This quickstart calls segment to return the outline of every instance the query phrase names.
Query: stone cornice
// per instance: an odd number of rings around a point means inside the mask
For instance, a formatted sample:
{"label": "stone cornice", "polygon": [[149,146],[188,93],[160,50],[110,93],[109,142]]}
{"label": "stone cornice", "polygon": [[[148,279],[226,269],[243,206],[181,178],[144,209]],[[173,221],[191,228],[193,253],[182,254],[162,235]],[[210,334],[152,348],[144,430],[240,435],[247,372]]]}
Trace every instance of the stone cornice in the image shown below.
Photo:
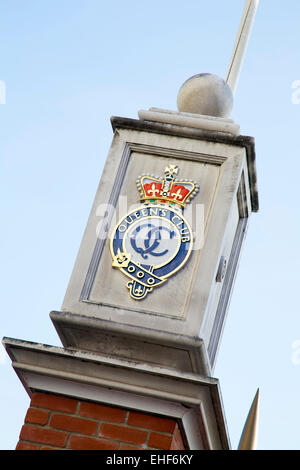
{"label": "stone cornice", "polygon": [[187,373],[174,372],[174,370],[102,356],[94,353],[45,345],[9,338],[4,338],[3,343],[12,361],[12,365],[29,395],[36,391],[44,391],[126,407],[174,417],[178,419],[185,431],[191,449],[211,448],[229,449],[229,441],[218,380],[213,378]]}

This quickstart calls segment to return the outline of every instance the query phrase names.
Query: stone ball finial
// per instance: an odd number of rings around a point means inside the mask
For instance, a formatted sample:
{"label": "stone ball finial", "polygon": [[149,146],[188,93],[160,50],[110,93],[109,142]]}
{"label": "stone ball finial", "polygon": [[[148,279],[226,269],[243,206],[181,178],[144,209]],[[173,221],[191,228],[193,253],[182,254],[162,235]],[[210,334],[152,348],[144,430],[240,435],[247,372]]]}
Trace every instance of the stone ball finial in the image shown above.
{"label": "stone ball finial", "polygon": [[224,80],[216,75],[207,73],[201,73],[193,76],[184,82],[178,93],[177,101],[178,111],[226,118],[230,115],[233,105],[233,95],[230,87]]}

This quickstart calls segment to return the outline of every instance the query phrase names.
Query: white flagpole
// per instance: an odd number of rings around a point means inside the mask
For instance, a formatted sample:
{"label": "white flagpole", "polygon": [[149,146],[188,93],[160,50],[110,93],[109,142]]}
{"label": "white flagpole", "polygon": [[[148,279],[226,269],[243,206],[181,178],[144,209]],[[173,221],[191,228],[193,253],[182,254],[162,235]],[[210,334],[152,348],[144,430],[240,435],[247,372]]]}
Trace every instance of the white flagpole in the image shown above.
{"label": "white flagpole", "polygon": [[228,70],[226,80],[232,91],[234,96],[236,89],[245,54],[250,36],[256,13],[257,7],[258,9],[259,0],[246,0],[242,18],[237,36]]}

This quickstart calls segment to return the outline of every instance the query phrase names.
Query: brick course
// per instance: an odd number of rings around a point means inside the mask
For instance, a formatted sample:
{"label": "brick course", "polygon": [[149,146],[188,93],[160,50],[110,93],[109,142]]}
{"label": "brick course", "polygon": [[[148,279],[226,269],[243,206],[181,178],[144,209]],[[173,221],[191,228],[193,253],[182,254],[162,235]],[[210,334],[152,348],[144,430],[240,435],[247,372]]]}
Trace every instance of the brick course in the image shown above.
{"label": "brick course", "polygon": [[181,433],[178,424],[175,419],[104,405],[46,393],[34,393],[31,399],[30,406],[26,414],[25,423],[22,428],[16,450],[49,450],[53,449],[88,450],[135,450],[160,449],[181,450],[185,449]]}
{"label": "brick course", "polygon": [[124,423],[127,411],[119,408],[87,402],[80,402],[79,415],[92,418],[96,418],[96,419],[109,421],[111,422]]}
{"label": "brick course", "polygon": [[100,430],[100,436],[117,441],[129,443],[139,444],[141,445],[146,443],[148,432],[146,431],[128,427],[129,426],[120,426],[112,424],[106,423],[102,423]]}
{"label": "brick course", "polygon": [[49,415],[50,415],[49,411],[46,411],[38,409],[33,408],[29,408],[26,415],[25,419],[25,423],[32,423],[36,424],[45,425],[48,421]]}

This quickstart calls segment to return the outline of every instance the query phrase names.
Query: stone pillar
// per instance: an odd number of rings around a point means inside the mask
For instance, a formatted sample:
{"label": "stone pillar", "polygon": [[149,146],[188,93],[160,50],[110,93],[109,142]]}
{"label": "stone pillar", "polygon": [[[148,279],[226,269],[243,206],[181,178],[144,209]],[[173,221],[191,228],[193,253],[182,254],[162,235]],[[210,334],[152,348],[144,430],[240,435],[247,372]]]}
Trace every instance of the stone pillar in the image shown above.
{"label": "stone pillar", "polygon": [[61,309],[49,314],[64,347],[59,348],[8,338],[2,339],[14,368],[31,399],[17,449],[38,449],[49,448],[72,449],[229,449],[230,444],[218,381],[212,375],[250,213],[258,210],[254,141],[251,137],[239,135],[239,126],[229,119],[151,109],[139,112],[139,119],[111,118],[114,136],[100,183]]}

